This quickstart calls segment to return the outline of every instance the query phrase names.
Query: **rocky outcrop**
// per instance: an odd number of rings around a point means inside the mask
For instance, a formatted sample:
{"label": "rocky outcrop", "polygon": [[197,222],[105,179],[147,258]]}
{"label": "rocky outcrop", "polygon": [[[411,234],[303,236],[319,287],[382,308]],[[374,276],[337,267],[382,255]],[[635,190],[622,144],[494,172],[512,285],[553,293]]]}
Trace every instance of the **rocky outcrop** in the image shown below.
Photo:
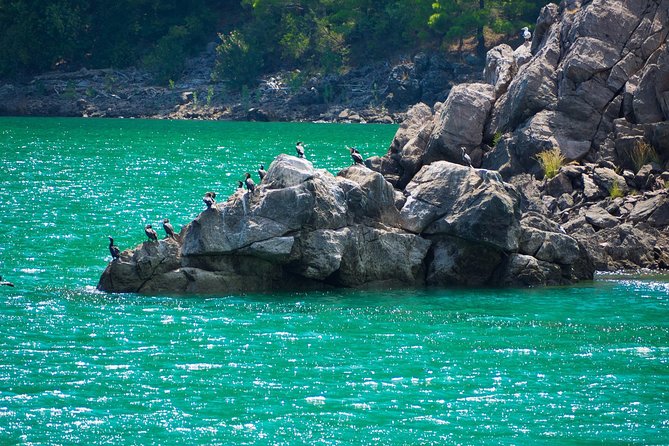
{"label": "rocky outcrop", "polygon": [[[202,213],[187,227],[181,243],[168,255],[166,241],[124,252],[103,274],[99,287],[107,291],[216,292],[326,286],[505,285],[539,285],[568,283],[593,277],[594,270],[646,267],[667,268],[669,214],[667,162],[669,158],[669,83],[668,70],[669,0],[616,1],[588,0],[546,5],[537,21],[533,40],[512,51],[503,45],[490,51],[484,75],[486,83],[468,83],[453,87],[445,101],[413,106],[385,156],[373,158],[333,176],[289,155],[278,158],[254,194],[238,191],[226,201]],[[397,68],[386,95],[418,97],[421,82],[408,81],[406,74],[425,76],[421,58],[405,73]],[[569,162],[552,179],[544,178],[536,154],[556,147]],[[651,160],[640,167],[633,150],[644,143]]]}
{"label": "rocky outcrop", "polygon": [[[219,203],[204,211],[183,230],[179,238],[145,243],[133,250],[127,250],[110,263],[100,279],[99,289],[113,292],[172,293],[218,293],[302,288],[439,285],[534,285],[567,283],[593,272],[575,270],[574,266],[582,254],[575,239],[555,233],[555,227],[544,227],[537,252],[520,251],[523,228],[520,218],[519,193],[496,173],[442,161],[424,166],[407,185],[404,199],[398,200],[398,191],[379,173],[359,165],[351,166],[335,176],[324,170],[315,169],[309,161],[281,154],[271,165],[266,176],[254,192],[238,190],[223,203]],[[521,283],[507,273],[509,258],[522,252],[525,257],[539,261],[545,268]]]}
{"label": "rocky outcrop", "polygon": [[[655,0],[606,2],[602,0],[562,3],[562,7],[550,3],[542,11],[531,46],[532,57],[525,65],[515,65],[516,73],[503,94],[494,104],[486,126],[485,140],[492,140],[494,134],[504,135],[504,143],[498,149],[506,154],[489,157],[484,166],[491,168],[502,168],[507,176],[524,172],[539,173],[539,167],[534,157],[537,152],[557,146],[568,160],[610,161],[619,167],[629,165],[630,139],[650,141],[666,160],[669,153],[656,136],[659,132],[665,136],[669,111],[666,103],[669,92],[669,1]],[[491,53],[505,55],[492,58],[495,66],[512,66],[507,71],[514,72],[514,62],[508,52],[495,49]]]}
{"label": "rocky outcrop", "polygon": [[[616,1],[588,0],[550,4],[543,8],[535,26],[534,39],[513,50],[505,43],[489,51],[483,77],[488,85],[473,83],[455,86],[444,104],[436,104],[430,115],[424,105],[417,105],[409,115],[413,117],[406,130],[410,137],[397,138],[386,156],[372,160],[369,165],[403,188],[420,168],[445,160],[462,164],[461,147],[465,147],[474,165],[484,167],[486,172],[497,172],[520,193],[521,213],[535,212],[551,219],[592,255],[592,263],[579,265],[586,270],[593,266],[601,270],[640,268],[667,268],[669,245],[666,198],[669,176],[669,0]],[[523,227],[519,250],[505,259],[505,276],[516,275],[531,283],[536,276],[551,277],[561,272],[544,264],[543,253],[551,251],[536,247],[539,239],[561,240],[565,235],[540,238],[536,225],[532,230]],[[537,156],[541,152],[557,148],[568,162],[553,178],[545,178]]]}

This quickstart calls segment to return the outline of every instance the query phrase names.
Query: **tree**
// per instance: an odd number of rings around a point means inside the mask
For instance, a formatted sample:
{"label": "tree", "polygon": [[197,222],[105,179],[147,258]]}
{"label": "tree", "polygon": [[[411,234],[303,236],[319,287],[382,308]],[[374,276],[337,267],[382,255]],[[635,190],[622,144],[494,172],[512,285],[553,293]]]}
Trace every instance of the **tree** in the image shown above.
{"label": "tree", "polygon": [[229,82],[233,88],[240,89],[244,87],[248,87],[256,83],[257,78],[262,68],[262,61],[260,53],[256,50],[257,46],[249,44],[244,35],[240,32],[235,30],[227,34],[219,34],[221,42],[216,49],[218,56],[215,72],[218,77]]}
{"label": "tree", "polygon": [[444,41],[459,41],[460,50],[466,37],[476,36],[477,43],[477,52],[480,56],[484,56],[487,47],[484,38],[484,29],[488,28],[499,33],[510,34],[524,26],[531,25],[530,21],[536,18],[541,7],[548,3],[546,0],[436,0],[433,6],[434,11],[428,22],[431,28],[443,35]]}

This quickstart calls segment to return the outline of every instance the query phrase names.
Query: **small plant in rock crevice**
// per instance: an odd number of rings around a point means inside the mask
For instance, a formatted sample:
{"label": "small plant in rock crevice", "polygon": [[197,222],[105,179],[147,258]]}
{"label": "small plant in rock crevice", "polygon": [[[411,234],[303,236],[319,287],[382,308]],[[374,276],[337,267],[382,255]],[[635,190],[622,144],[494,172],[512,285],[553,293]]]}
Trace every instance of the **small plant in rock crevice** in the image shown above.
{"label": "small plant in rock crevice", "polygon": [[621,198],[625,196],[624,190],[623,189],[618,182],[619,181],[614,181],[609,192],[611,198],[615,199],[616,198]]}
{"label": "small plant in rock crevice", "polygon": [[503,135],[502,134],[500,131],[498,131],[494,133],[492,140],[492,147],[496,147]]}
{"label": "small plant in rock crevice", "polygon": [[537,159],[543,170],[545,179],[550,179],[556,176],[561,167],[565,164],[566,159],[558,147],[555,147],[551,149],[543,151],[537,154]]}

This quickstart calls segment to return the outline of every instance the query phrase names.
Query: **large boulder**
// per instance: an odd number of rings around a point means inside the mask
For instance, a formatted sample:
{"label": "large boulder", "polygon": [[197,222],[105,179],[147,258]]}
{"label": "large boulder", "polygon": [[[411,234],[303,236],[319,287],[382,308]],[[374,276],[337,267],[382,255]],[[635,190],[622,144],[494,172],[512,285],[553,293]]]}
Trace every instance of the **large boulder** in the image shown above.
{"label": "large boulder", "polygon": [[495,97],[495,87],[491,85],[475,83],[477,84],[463,84],[453,87],[437,118],[425,151],[424,164],[439,160],[445,160],[453,162],[462,162],[461,147],[470,148],[477,147],[482,143],[484,126]]}
{"label": "large boulder", "polygon": [[[492,140],[495,134],[510,134],[496,150],[502,152],[488,158],[484,166],[501,170],[505,177],[529,171],[537,175],[536,153],[558,147],[568,160],[606,159],[622,166],[629,150],[642,137],[659,149],[665,139],[654,136],[669,117],[669,53],[666,48],[669,31],[669,14],[666,1],[611,2],[595,0],[573,6],[564,5],[560,8],[551,4],[542,9],[532,43],[532,59],[524,65],[517,64],[517,73],[509,83],[505,93],[494,103],[483,140]],[[630,124],[647,126],[631,139],[615,122],[622,118]]]}
{"label": "large boulder", "polygon": [[504,255],[503,251],[493,246],[483,243],[473,242],[456,237],[441,235],[432,238],[431,261],[428,268],[426,279],[427,284],[435,286],[461,285],[472,286],[485,286],[493,283],[493,276],[499,267]]}
{"label": "large boulder", "polygon": [[444,161],[439,161],[424,167],[413,179],[406,189],[408,197],[400,213],[402,227],[408,231],[433,235],[440,234],[459,237],[472,242],[489,244],[501,250],[514,251],[518,246],[520,211],[518,194],[513,187],[503,182],[496,172],[466,167]]}
{"label": "large boulder", "polygon": [[165,274],[180,267],[181,263],[180,245],[177,239],[167,238],[156,242],[145,242],[133,250],[124,250],[118,259],[111,261],[101,276],[98,287],[104,290],[118,292],[141,292],[146,290],[147,284],[154,278]]}
{"label": "large boulder", "polygon": [[[350,201],[348,201],[349,207],[354,214],[362,217],[366,217],[377,220],[395,227],[399,213],[395,206],[395,191],[392,185],[379,173],[359,165],[354,165],[339,172],[337,179],[342,189],[349,191],[348,196],[352,196],[352,191],[356,189],[360,191],[360,198],[355,200],[355,205]],[[353,183],[352,186],[346,183]]]}
{"label": "large boulder", "polygon": [[361,286],[409,284],[424,283],[424,259],[431,244],[429,240],[395,227],[400,214],[395,206],[396,192],[382,175],[363,166],[353,166],[344,170],[336,177],[324,170],[314,169],[309,161],[282,154],[271,165],[264,180],[253,192],[238,190],[225,201],[216,204],[203,212],[188,225],[188,230],[178,239],[144,244],[133,251],[125,251],[119,260],[110,263],[99,284],[101,290],[126,292],[147,292],[209,293],[233,291],[255,291],[279,288],[294,288],[316,286]]}
{"label": "large boulder", "polygon": [[501,44],[488,51],[486,55],[486,65],[483,74],[484,81],[489,84],[494,86],[494,96],[496,98],[505,93],[517,69],[516,62],[514,56],[514,51],[508,44]]}
{"label": "large boulder", "polygon": [[394,186],[400,189],[404,188],[415,174],[422,167],[425,150],[434,126],[433,111],[427,104],[419,103],[410,109],[407,114],[407,118],[402,122],[394,137],[387,154],[382,157],[373,157],[365,161],[367,166],[380,173]]}

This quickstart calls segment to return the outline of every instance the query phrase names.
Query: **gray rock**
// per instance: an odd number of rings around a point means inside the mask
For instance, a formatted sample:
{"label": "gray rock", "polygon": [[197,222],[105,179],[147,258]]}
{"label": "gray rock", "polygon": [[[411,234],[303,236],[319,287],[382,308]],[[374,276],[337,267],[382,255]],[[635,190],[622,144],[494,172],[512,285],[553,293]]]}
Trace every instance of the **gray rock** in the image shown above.
{"label": "gray rock", "polygon": [[557,205],[560,210],[565,210],[570,208],[574,206],[574,200],[571,194],[565,193],[559,196],[558,198]]}
{"label": "gray rock", "polygon": [[620,191],[625,195],[629,192],[629,188],[625,180],[622,176],[617,174],[613,169],[607,168],[595,168],[593,174],[593,178],[595,182],[601,187],[610,193],[616,183]]}
{"label": "gray rock", "polygon": [[518,252],[526,255],[530,255],[539,260],[551,263],[563,265],[571,265],[579,258],[580,252],[578,244],[576,240],[569,236],[561,226],[536,213],[530,213],[525,215],[521,221],[521,233]]}
{"label": "gray rock", "polygon": [[666,237],[660,233],[652,230],[636,228],[629,224],[622,224],[615,227],[602,230],[596,233],[585,236],[574,234],[577,239],[584,245],[592,256],[597,270],[602,271],[614,271],[630,269],[657,267],[654,251],[654,247],[667,245]]}
{"label": "gray rock", "polygon": [[605,191],[600,188],[590,176],[582,176],[583,184],[583,193],[585,198],[589,201],[594,201],[605,196]]}
{"label": "gray rock", "polygon": [[102,274],[98,287],[101,289],[124,293],[129,292],[146,292],[145,285],[154,275],[161,275],[180,266],[180,260],[179,243],[175,239],[169,238],[155,242],[145,242],[133,251],[124,250],[119,259],[111,262]]}
{"label": "gray rock", "polygon": [[351,230],[344,228],[339,230],[317,230],[306,233],[299,238],[298,247],[298,260],[292,268],[292,270],[305,277],[312,279],[323,280],[327,278],[340,268],[343,255],[346,247],[346,243],[351,234]]}
{"label": "gray rock", "polygon": [[475,147],[481,145],[483,138],[483,131],[486,119],[494,98],[494,87],[486,84],[461,84],[452,89],[437,119],[429,140],[423,162],[426,164],[434,161],[441,160],[462,163],[461,147]]}
{"label": "gray rock", "polygon": [[662,193],[643,200],[638,201],[635,205],[629,216],[629,220],[633,222],[642,222],[646,221],[654,226],[664,226],[669,224],[669,198],[666,193]]}
{"label": "gray rock", "polygon": [[516,71],[516,63],[514,59],[514,51],[508,44],[501,44],[488,51],[486,55],[486,65],[483,74],[484,81],[489,84],[494,86],[494,97],[498,98],[501,94],[505,93]]}
{"label": "gray rock", "polygon": [[433,241],[432,254],[432,260],[429,264],[426,281],[428,285],[439,286],[465,285],[470,286],[482,286],[491,284],[495,272],[499,265],[502,258],[502,252],[498,249],[489,245],[473,243],[454,237],[438,237]]}
{"label": "gray rock", "polygon": [[597,229],[610,228],[615,227],[618,223],[618,219],[612,215],[604,209],[597,205],[591,207],[586,211],[585,216],[585,220]]}
{"label": "gray rock", "polygon": [[420,103],[409,110],[407,118],[400,126],[392,142],[387,154],[378,160],[373,160],[367,165],[372,169],[381,173],[395,187],[404,188],[422,165],[426,147],[434,125],[432,110],[424,104]]}
{"label": "gray rock", "polygon": [[548,180],[545,185],[545,192],[550,195],[554,197],[559,197],[564,194],[569,194],[573,192],[571,180],[568,175],[563,172],[559,172],[556,176]]}
{"label": "gray rock", "polygon": [[503,267],[499,269],[497,274],[501,277],[500,284],[510,286],[535,286],[560,285],[565,283],[562,273],[562,269],[557,265],[541,261],[531,256],[516,253],[509,256],[504,263]]}
{"label": "gray rock", "polygon": [[524,44],[516,48],[513,52],[513,58],[515,66],[518,67],[524,65],[530,61],[532,57],[531,47],[530,44]]}
{"label": "gray rock", "polygon": [[406,188],[408,193],[407,200],[400,212],[401,226],[405,229],[414,233],[439,234],[457,236],[471,241],[488,243],[502,250],[511,251],[517,249],[519,230],[520,203],[518,194],[512,187],[496,179],[481,176],[481,171],[447,162],[441,161],[423,167]]}
{"label": "gray rock", "polygon": [[282,154],[277,157],[271,165],[263,181],[263,185],[269,189],[278,189],[301,185],[302,184],[316,175],[316,171],[311,163],[306,159]]}
{"label": "gray rock", "polygon": [[539,112],[545,109],[556,101],[557,81],[556,70],[561,53],[560,44],[560,33],[556,26],[551,28],[546,35],[546,40],[543,46],[528,63],[519,68],[518,72],[508,87],[507,92],[496,101],[493,109],[489,127],[486,133],[486,138],[491,138],[495,132],[505,132],[511,130]]}
{"label": "gray rock", "polygon": [[285,262],[289,261],[295,240],[293,236],[288,236],[286,237],[276,237],[266,240],[253,243],[247,247],[239,250],[239,254],[247,255],[275,262]]}
{"label": "gray rock", "polygon": [[412,107],[407,111],[407,115],[400,125],[394,137],[389,150],[394,153],[400,152],[405,145],[412,139],[415,138],[420,131],[425,125],[425,123],[431,121],[433,117],[433,111],[429,106],[423,103],[418,103]]}
{"label": "gray rock", "polygon": [[347,248],[343,253],[340,266],[333,279],[337,285],[351,287],[370,286],[421,285],[423,278],[423,262],[430,246],[430,241],[413,234],[409,234],[395,230],[390,231],[362,226],[354,226],[348,240]]}
{"label": "gray rock", "polygon": [[395,206],[395,191],[392,185],[386,181],[382,175],[363,166],[355,165],[343,170],[339,172],[338,177],[352,181],[356,183],[364,193],[364,204],[360,208],[360,213],[365,216],[393,226],[397,224],[399,213]]}
{"label": "gray rock", "polygon": [[633,183],[637,189],[642,190],[651,190],[654,185],[655,179],[654,174],[660,173],[660,169],[658,169],[658,166],[654,166],[651,164],[646,164],[640,168],[636,175],[633,176]]}

